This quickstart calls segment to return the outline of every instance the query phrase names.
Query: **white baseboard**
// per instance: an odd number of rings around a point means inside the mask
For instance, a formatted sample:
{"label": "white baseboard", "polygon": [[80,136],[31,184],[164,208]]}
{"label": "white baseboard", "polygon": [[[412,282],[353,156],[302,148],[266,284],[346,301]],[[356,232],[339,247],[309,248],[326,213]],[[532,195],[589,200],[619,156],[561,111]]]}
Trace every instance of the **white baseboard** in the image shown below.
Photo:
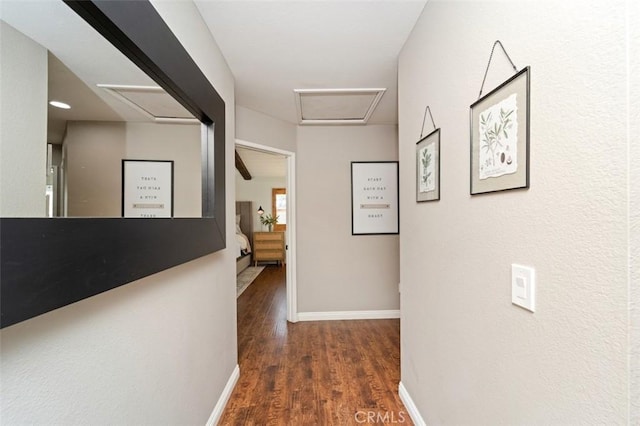
{"label": "white baseboard", "polygon": [[417,426],[426,426],[426,423],[422,417],[415,404],[413,400],[401,381],[399,384],[399,395],[401,400],[404,404],[413,422]]}
{"label": "white baseboard", "polygon": [[338,320],[350,320],[373,319],[393,319],[400,318],[400,310],[376,310],[374,311],[340,311],[318,312],[298,312],[297,317],[298,321],[315,321]]}
{"label": "white baseboard", "polygon": [[206,424],[208,426],[215,426],[219,421],[223,413],[227,403],[238,380],[240,375],[239,365],[236,365],[224,388],[222,393],[215,406]]}

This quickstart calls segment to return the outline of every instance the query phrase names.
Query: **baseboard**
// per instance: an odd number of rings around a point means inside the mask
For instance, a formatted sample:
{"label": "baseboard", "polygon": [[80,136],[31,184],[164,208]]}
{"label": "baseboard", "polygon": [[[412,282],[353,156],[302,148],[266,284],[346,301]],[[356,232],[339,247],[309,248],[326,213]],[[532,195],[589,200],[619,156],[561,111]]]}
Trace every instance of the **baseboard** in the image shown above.
{"label": "baseboard", "polygon": [[239,378],[240,374],[239,366],[236,365],[224,388],[222,393],[215,406],[206,424],[208,426],[213,426],[217,425],[221,418],[227,403],[237,382]]}
{"label": "baseboard", "polygon": [[315,321],[338,320],[350,320],[373,319],[393,319],[400,318],[400,310],[376,310],[374,311],[340,311],[318,312],[298,312],[297,317],[298,321]]}
{"label": "baseboard", "polygon": [[417,426],[426,426],[426,423],[422,417],[415,404],[413,400],[404,386],[402,382],[400,382],[399,387],[399,394],[400,398],[408,412],[413,422]]}

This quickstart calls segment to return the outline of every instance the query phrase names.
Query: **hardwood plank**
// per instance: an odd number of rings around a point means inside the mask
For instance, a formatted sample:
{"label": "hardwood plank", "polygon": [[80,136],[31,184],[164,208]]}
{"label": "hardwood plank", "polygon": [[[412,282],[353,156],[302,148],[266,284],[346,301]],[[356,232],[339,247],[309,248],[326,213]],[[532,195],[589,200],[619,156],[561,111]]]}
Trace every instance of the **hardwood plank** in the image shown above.
{"label": "hardwood plank", "polygon": [[286,306],[285,267],[268,266],[238,300],[238,350],[241,375],[223,414],[220,425],[293,425],[297,426],[384,424],[413,424],[398,395],[397,389],[400,378],[399,333],[399,320],[366,320],[302,322],[293,324],[286,321]]}

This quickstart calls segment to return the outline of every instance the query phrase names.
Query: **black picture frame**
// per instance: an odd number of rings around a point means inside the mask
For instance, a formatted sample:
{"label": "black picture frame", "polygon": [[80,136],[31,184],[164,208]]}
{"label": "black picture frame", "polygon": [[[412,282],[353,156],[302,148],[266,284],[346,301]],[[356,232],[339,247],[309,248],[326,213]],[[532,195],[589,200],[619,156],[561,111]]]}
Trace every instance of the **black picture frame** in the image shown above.
{"label": "black picture frame", "polygon": [[395,235],[399,234],[400,223],[399,218],[399,161],[352,161],[351,166],[351,205],[352,235]]}
{"label": "black picture frame", "polygon": [[[172,218],[174,214],[174,160],[152,160],[122,159],[122,182],[121,213],[122,217],[154,218],[167,217]],[[150,171],[149,175],[141,178],[153,179],[153,185],[149,182],[140,182],[140,177],[131,175],[131,167],[144,168],[156,168],[157,170]],[[155,197],[149,202],[144,202],[143,198]],[[136,196],[136,191],[138,196],[143,202],[133,200]],[[155,202],[160,196],[161,203]],[[160,215],[155,215],[157,210]],[[164,169],[157,169],[159,166]],[[141,172],[145,169],[136,171]]]}
{"label": "black picture frame", "polygon": [[516,189],[527,189],[530,185],[530,68],[528,65],[470,106],[470,194],[474,195],[498,192]]}
{"label": "black picture frame", "polygon": [[203,128],[202,163],[203,176],[202,218],[171,218],[149,219],[125,218],[0,218],[0,285],[0,327],[6,327],[220,250],[226,248],[225,155],[225,104],[223,100],[149,1],[63,0],[71,8],[201,121]]}
{"label": "black picture frame", "polygon": [[416,143],[416,202],[423,202],[436,201],[440,200],[440,166],[441,150],[440,148],[441,134],[440,128],[437,128]]}

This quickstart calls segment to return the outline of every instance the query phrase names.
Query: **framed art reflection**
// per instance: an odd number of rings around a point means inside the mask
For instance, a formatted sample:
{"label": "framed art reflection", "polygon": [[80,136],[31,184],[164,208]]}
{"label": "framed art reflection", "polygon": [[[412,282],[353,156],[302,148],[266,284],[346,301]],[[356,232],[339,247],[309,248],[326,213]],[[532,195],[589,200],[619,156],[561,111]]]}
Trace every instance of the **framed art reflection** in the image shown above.
{"label": "framed art reflection", "polygon": [[148,218],[173,217],[173,161],[127,160],[122,160],[122,176],[123,188],[122,217]]}

